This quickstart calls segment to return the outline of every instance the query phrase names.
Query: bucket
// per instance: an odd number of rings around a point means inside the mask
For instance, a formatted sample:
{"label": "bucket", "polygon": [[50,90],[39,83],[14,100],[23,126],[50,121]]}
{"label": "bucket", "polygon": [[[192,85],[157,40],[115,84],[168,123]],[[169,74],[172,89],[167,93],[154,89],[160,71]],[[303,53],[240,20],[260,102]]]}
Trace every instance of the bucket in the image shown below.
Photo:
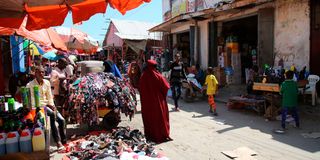
{"label": "bucket", "polygon": [[0,156],[5,155],[6,147],[5,143],[6,139],[6,134],[4,133],[0,133]]}
{"label": "bucket", "polygon": [[43,130],[39,127],[35,129],[33,134],[32,141],[33,151],[41,151],[45,150],[45,136]]}
{"label": "bucket", "polygon": [[31,133],[29,129],[25,129],[21,132],[19,141],[20,151],[21,152],[29,153],[32,152],[32,146],[31,137]]}
{"label": "bucket", "polygon": [[6,143],[6,150],[7,154],[12,153],[20,152],[19,151],[19,145],[18,141],[19,139],[19,135],[17,131],[12,131],[14,132],[10,132],[7,134]]}

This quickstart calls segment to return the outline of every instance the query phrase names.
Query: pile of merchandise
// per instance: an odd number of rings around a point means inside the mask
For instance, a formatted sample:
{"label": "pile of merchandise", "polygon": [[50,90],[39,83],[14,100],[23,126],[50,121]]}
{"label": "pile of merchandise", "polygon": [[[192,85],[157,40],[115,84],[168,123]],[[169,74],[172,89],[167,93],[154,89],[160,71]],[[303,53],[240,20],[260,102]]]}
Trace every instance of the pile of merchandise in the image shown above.
{"label": "pile of merchandise", "polygon": [[110,132],[92,132],[87,136],[81,139],[79,139],[68,144],[66,148],[65,152],[71,152],[63,159],[78,160],[85,160],[89,159],[98,160],[107,159],[105,160],[130,159],[141,159],[148,160],[146,159],[161,160],[168,160],[168,158],[156,152],[154,147],[152,143],[148,143],[143,135],[140,131],[136,129],[131,131],[129,127],[120,127]]}
{"label": "pile of merchandise", "polygon": [[74,115],[69,116],[74,119],[72,121],[80,124],[84,122],[90,124],[88,125],[98,124],[99,120],[98,113],[98,109],[105,108],[110,109],[114,111],[120,111],[131,119],[134,114],[135,108],[137,104],[135,91],[127,80],[116,77],[110,73],[98,72],[100,73],[91,73],[85,76],[80,78],[72,84],[72,86],[70,90],[69,103],[71,107],[69,113]]}

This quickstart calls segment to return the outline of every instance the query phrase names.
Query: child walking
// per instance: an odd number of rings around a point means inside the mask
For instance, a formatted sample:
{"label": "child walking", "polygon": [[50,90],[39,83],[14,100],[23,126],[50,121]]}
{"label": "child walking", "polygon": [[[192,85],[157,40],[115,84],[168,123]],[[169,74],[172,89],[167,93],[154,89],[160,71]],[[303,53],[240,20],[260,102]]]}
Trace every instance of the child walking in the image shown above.
{"label": "child walking", "polygon": [[209,111],[211,114],[212,112],[214,116],[216,116],[218,115],[216,109],[216,105],[214,99],[214,97],[218,89],[218,82],[216,78],[213,73],[213,69],[212,67],[208,67],[207,72],[207,74],[204,86],[202,87],[207,89],[208,101],[210,107]]}
{"label": "child walking", "polygon": [[298,101],[298,87],[296,82],[294,81],[293,80],[294,72],[292,71],[287,71],[285,75],[286,76],[286,80],[282,83],[280,93],[282,96],[282,108],[281,114],[282,112],[282,117],[281,126],[284,131],[285,129],[286,118],[289,110],[290,110],[295,121],[296,127],[300,127],[299,118],[297,111]]}

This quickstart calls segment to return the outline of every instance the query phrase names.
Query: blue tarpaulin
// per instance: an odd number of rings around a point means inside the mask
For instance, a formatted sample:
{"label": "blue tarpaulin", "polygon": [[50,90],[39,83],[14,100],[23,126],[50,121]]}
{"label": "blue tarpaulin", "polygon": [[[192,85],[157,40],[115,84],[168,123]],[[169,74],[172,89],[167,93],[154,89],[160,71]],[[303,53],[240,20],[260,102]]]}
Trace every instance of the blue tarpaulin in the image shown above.
{"label": "blue tarpaulin", "polygon": [[10,36],[11,51],[12,55],[13,73],[21,72],[25,72],[26,71],[25,62],[25,58],[23,45],[23,41],[24,41],[23,37],[17,36],[12,36],[14,35]]}

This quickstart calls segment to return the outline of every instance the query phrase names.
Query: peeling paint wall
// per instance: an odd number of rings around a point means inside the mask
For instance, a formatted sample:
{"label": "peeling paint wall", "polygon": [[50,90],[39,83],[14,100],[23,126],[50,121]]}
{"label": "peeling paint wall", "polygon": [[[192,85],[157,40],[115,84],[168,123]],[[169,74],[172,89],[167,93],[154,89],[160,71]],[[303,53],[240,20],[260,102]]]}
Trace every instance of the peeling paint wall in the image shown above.
{"label": "peeling paint wall", "polygon": [[294,63],[298,70],[299,70],[306,66],[309,68],[310,44],[310,40],[309,39],[310,35],[310,31],[309,0],[277,0],[275,8],[275,39],[274,43],[275,59],[275,66],[278,66],[278,61],[282,58],[284,61],[285,68],[289,68]]}

